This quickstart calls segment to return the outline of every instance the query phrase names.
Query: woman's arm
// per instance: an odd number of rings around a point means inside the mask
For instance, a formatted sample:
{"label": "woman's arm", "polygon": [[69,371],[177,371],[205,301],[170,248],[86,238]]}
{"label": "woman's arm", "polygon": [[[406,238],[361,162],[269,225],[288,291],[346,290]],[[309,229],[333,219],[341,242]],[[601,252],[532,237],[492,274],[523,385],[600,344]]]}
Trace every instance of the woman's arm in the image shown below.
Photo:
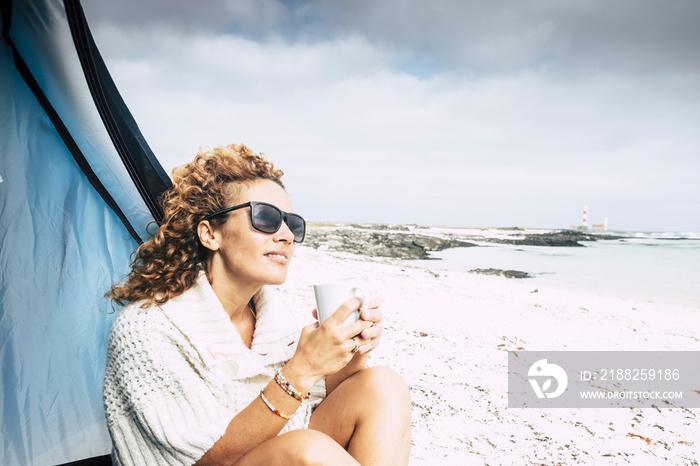
{"label": "woman's arm", "polygon": [[[287,420],[271,411],[259,395],[258,397],[231,420],[224,434],[202,458],[195,465],[232,465],[247,453],[263,442],[278,435],[286,424]],[[291,416],[302,403],[288,394],[273,379],[263,390],[264,396],[273,407],[285,415]]]}
{"label": "woman's arm", "polygon": [[[353,357],[352,350],[355,344],[352,338],[370,328],[371,322],[360,320],[346,327],[342,326],[344,321],[360,304],[351,300],[345,304],[321,326],[316,323],[303,328],[301,333],[297,350],[291,359],[282,369],[282,375],[297,392],[307,393],[316,382],[330,373],[336,373],[348,364]],[[250,451],[265,441],[274,437],[284,428],[287,420],[272,411],[259,396],[231,420],[224,434],[214,445],[196,464],[201,465],[232,465]],[[300,406],[302,402],[288,394],[273,378],[263,391],[265,397],[273,408],[290,417]]]}

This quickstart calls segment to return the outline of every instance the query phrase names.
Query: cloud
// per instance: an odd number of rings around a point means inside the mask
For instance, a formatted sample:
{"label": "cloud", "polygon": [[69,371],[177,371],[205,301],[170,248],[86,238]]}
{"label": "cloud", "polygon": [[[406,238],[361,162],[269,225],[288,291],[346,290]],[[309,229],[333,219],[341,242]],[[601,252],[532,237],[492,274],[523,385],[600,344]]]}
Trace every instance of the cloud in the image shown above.
{"label": "cloud", "polygon": [[86,3],[85,8],[92,23],[99,27],[106,23],[138,28],[168,25],[184,34],[231,34],[261,40],[278,37],[289,43],[306,43],[330,41],[346,36],[363,36],[368,42],[393,49],[407,58],[423,55],[432,57],[431,62],[442,62],[451,70],[489,74],[548,66],[579,71],[603,70],[626,73],[698,73],[700,63],[692,58],[700,45],[700,33],[696,26],[700,17],[700,3],[693,0],[661,2],[655,0],[573,1],[532,0],[516,2],[465,0],[398,0],[338,2],[315,0],[284,2],[273,0],[211,0],[201,3],[178,0],[164,2],[126,0],[119,2]]}
{"label": "cloud", "polygon": [[690,59],[700,44],[700,33],[695,25],[700,17],[700,3],[691,1],[658,2],[653,0],[579,1],[545,1],[541,0],[514,2],[451,1],[444,0],[431,2],[394,0],[380,2],[368,1],[348,3],[315,1],[315,6],[326,21],[317,21],[332,30],[349,31],[362,31],[370,40],[410,49],[423,49],[440,54],[454,68],[474,69],[484,73],[509,72],[542,66],[555,66],[561,70],[605,70],[609,72],[639,72],[656,73],[668,70],[697,73],[700,65],[697,60]]}
{"label": "cloud", "polygon": [[[244,2],[228,1],[197,9],[175,3],[164,13],[152,8],[137,18],[126,5],[118,14],[113,4],[102,12],[85,10],[107,64],[151,146],[166,168],[188,161],[198,146],[242,142],[266,153],[287,172],[287,184],[298,206],[317,220],[391,221],[397,222],[564,226],[577,222],[583,202],[608,206],[631,229],[700,229],[698,206],[683,201],[699,194],[688,174],[700,172],[700,137],[695,129],[700,121],[700,77],[689,49],[698,36],[685,27],[696,10],[694,4],[682,10],[652,6],[640,12],[623,1],[614,4],[536,1],[513,4],[458,2]],[[653,198],[667,205],[650,219],[631,200]],[[640,34],[643,27],[651,28],[650,37],[669,32],[656,43]]]}

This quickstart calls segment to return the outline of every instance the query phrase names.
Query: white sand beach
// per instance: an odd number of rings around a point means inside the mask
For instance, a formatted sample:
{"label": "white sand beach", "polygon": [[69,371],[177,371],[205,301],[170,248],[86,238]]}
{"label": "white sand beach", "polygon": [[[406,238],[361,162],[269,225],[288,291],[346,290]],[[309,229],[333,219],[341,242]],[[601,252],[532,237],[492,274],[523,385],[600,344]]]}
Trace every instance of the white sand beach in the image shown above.
{"label": "white sand beach", "polygon": [[302,245],[297,250],[287,282],[281,289],[288,296],[291,308],[307,321],[314,306],[311,282],[333,276],[357,276],[369,283],[375,293],[384,299],[385,330],[382,342],[371,358],[371,365],[386,365],[403,374],[411,389],[413,408],[413,444],[411,465],[518,464],[698,464],[700,453],[700,409],[628,409],[508,409],[507,404],[507,353],[520,350],[700,350],[700,335],[696,310],[586,293],[566,291],[544,286],[535,278],[519,280],[468,273],[433,271],[409,266],[394,258],[372,258],[340,252],[319,251]]}

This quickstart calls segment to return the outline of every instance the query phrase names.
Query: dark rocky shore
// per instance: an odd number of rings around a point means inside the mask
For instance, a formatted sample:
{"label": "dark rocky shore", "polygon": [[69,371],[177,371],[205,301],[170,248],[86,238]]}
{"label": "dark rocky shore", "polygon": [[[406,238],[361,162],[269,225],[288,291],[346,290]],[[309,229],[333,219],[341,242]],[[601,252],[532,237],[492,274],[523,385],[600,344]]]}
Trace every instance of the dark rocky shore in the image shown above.
{"label": "dark rocky shore", "polygon": [[495,238],[477,235],[459,236],[422,233],[431,230],[427,227],[416,227],[421,233],[412,232],[412,228],[402,225],[358,225],[316,226],[312,224],[308,228],[307,235],[304,244],[313,248],[364,255],[372,257],[387,257],[411,260],[416,259],[431,259],[430,253],[458,247],[472,247],[479,246],[473,242],[551,247],[584,247],[581,241],[595,241],[603,239],[618,239],[619,237],[611,235],[595,234],[571,230],[560,230],[541,233],[523,233],[518,229],[512,229],[514,238]]}
{"label": "dark rocky shore", "polygon": [[405,259],[430,259],[429,253],[457,247],[472,247],[477,245],[465,241],[454,239],[445,239],[433,236],[408,233],[400,233],[351,228],[341,229],[316,229],[311,226],[303,243],[316,249],[324,249],[335,251],[346,252],[374,257],[387,257]]}
{"label": "dark rocky shore", "polygon": [[534,246],[561,247],[585,247],[580,241],[592,241],[618,239],[622,237],[612,235],[592,234],[574,230],[560,230],[551,232],[532,234],[525,234],[523,239],[509,239],[487,238],[483,240],[493,243]]}

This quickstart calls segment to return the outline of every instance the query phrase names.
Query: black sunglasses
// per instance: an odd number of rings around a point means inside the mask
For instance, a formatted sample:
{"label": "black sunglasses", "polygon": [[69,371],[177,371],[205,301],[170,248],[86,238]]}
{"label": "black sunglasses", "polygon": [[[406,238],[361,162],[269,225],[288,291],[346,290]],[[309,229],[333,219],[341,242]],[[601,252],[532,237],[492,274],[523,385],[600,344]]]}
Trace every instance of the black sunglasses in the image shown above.
{"label": "black sunglasses", "polygon": [[252,227],[257,230],[264,233],[271,234],[276,233],[280,228],[283,221],[285,222],[294,236],[294,242],[300,243],[304,240],[306,224],[304,219],[297,214],[284,212],[275,206],[267,203],[251,201],[246,203],[223,209],[214,213],[208,215],[202,220],[209,220],[214,217],[236,210],[247,207],[251,207],[250,213]]}

